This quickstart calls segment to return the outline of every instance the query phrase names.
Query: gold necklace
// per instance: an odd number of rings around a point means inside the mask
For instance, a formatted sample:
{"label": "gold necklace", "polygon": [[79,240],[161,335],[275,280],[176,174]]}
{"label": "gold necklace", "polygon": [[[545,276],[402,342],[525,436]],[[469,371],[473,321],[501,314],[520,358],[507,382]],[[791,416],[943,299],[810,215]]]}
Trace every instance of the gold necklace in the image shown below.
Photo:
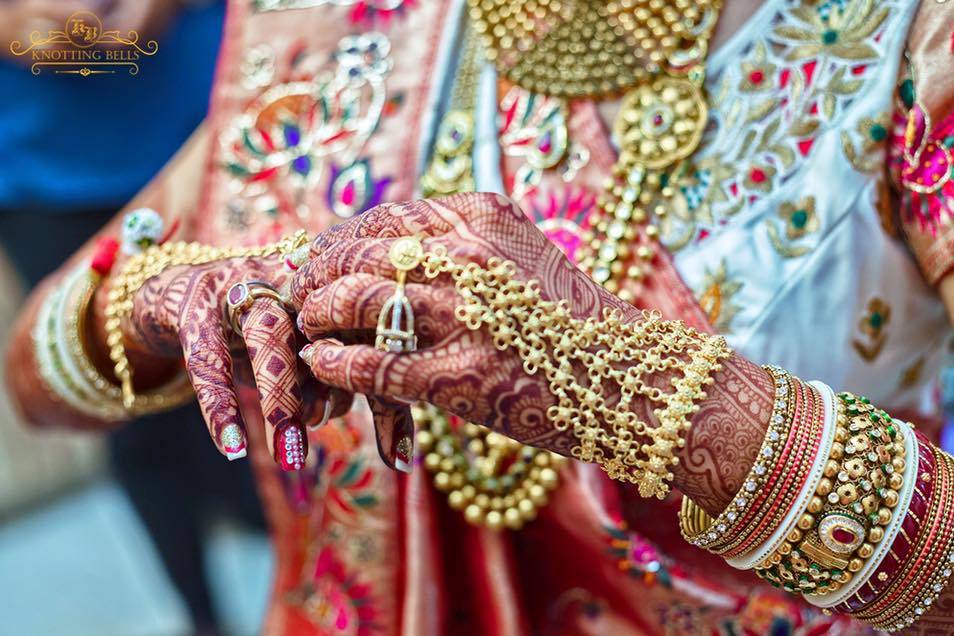
{"label": "gold necklace", "polygon": [[566,98],[604,97],[627,90],[612,131],[620,148],[619,157],[605,183],[591,233],[587,235],[580,266],[608,290],[631,302],[637,297],[657,253],[658,229],[650,220],[664,216],[675,189],[669,185],[670,176],[679,172],[682,162],[698,148],[709,115],[703,87],[708,46],[723,0],[692,2],[685,0],[619,0],[605,3],[594,0],[469,0],[470,14],[499,73],[528,90]]}
{"label": "gold necklace", "polygon": [[[424,455],[424,466],[432,474],[435,488],[446,494],[449,507],[462,512],[469,523],[497,530],[505,527],[516,530],[535,518],[539,509],[548,502],[549,494],[559,483],[559,469],[567,462],[563,457],[519,443],[472,423],[452,426],[446,413],[430,405],[414,408],[414,419],[419,429],[416,437],[418,447]],[[432,157],[420,181],[424,196],[444,195],[475,190],[472,154],[474,135],[474,113],[480,56],[479,43],[467,26],[465,30],[463,51],[457,70],[449,109],[442,119],[436,135]]]}

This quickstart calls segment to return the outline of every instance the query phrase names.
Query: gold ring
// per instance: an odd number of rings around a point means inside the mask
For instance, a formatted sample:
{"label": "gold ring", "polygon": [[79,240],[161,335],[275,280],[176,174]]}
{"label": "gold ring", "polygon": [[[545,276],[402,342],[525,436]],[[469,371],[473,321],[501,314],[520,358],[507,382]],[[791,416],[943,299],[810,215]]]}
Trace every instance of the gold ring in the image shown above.
{"label": "gold ring", "polygon": [[241,315],[250,309],[256,299],[261,298],[269,298],[278,302],[285,311],[291,313],[292,309],[289,301],[284,297],[271,285],[263,281],[253,280],[234,284],[228,291],[226,297],[225,312],[226,320],[236,334],[242,333],[239,321]]}
{"label": "gold ring", "polygon": [[377,324],[375,346],[378,350],[397,353],[417,350],[417,340],[414,330],[414,314],[410,302],[404,292],[408,272],[414,269],[423,261],[424,253],[421,241],[415,237],[406,237],[396,240],[389,252],[389,260],[397,271],[396,278],[397,285],[393,296],[386,301],[380,312]]}

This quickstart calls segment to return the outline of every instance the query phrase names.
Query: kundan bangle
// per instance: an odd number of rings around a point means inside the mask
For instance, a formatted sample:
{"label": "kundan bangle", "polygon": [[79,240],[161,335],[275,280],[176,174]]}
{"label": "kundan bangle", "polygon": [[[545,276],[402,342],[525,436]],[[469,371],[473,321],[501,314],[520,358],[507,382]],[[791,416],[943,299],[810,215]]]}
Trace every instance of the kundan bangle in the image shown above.
{"label": "kundan bangle", "polygon": [[814,604],[829,608],[836,613],[857,613],[884,593],[897,576],[902,566],[910,555],[924,518],[928,511],[934,487],[935,458],[930,442],[920,433],[911,428],[911,439],[916,445],[916,452],[907,454],[910,460],[905,472],[905,483],[902,487],[902,500],[897,509],[897,514],[871,562],[877,561],[876,566],[863,581],[860,572],[858,585],[852,585],[848,596],[834,604],[824,597],[809,600]]}
{"label": "kundan bangle", "polygon": [[884,535],[884,528],[892,520],[892,510],[898,503],[905,465],[905,448],[901,432],[888,414],[873,407],[866,398],[858,398],[848,393],[840,393],[835,443],[816,492],[797,524],[797,528],[756,573],[774,585],[808,596],[831,593],[850,581],[854,573],[860,571]]}
{"label": "kundan bangle", "polygon": [[824,469],[834,441],[836,416],[836,397],[831,388],[821,382],[808,382],[821,396],[824,410],[824,418],[822,426],[820,445],[812,461],[811,467],[799,493],[782,522],[767,540],[755,549],[743,555],[727,559],[728,564],[738,569],[745,570],[753,569],[776,551],[796,527],[799,518],[803,510],[807,508],[809,500],[815,495],[815,490],[824,473]]}

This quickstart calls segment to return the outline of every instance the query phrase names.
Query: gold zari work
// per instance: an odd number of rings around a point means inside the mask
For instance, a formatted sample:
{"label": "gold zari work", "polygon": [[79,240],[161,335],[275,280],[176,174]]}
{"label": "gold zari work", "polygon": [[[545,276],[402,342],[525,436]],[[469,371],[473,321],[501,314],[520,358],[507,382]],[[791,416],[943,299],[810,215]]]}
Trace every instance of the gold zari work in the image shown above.
{"label": "gold zari work", "polygon": [[[548,410],[548,416],[558,430],[570,430],[579,442],[570,453],[582,461],[598,463],[612,478],[637,484],[642,497],[665,497],[672,479],[671,467],[677,463],[676,450],[683,445],[682,433],[690,427],[690,419],[707,393],[703,390],[731,353],[723,337],[701,334],[677,321],[663,321],[656,314],[644,313],[641,321],[625,323],[620,312],[606,309],[602,320],[573,318],[566,300],[557,302],[542,300],[538,283],[514,280],[515,264],[492,257],[485,268],[473,263],[462,265],[453,261],[441,246],[425,256],[424,267],[427,277],[450,274],[463,301],[454,314],[471,329],[488,328],[498,349],[516,349],[528,374],[543,373],[559,403]],[[633,411],[634,402],[645,401],[657,406],[653,412],[658,424],[652,428]],[[605,385],[613,385],[621,400],[613,406],[607,405]],[[674,375],[668,382],[659,376]]]}

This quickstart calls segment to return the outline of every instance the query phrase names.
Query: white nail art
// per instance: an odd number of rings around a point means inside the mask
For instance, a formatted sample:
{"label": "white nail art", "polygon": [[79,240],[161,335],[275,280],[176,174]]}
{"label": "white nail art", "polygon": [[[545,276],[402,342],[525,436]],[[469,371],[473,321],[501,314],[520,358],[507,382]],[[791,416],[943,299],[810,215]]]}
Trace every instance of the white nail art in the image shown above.
{"label": "white nail art", "polygon": [[404,461],[400,459],[395,459],[395,468],[399,471],[403,472],[407,474],[412,474],[412,467],[409,463]]}
{"label": "white nail art", "polygon": [[235,452],[226,452],[226,456],[229,461],[232,461],[243,458],[247,456],[247,449],[243,447],[239,450]]}

